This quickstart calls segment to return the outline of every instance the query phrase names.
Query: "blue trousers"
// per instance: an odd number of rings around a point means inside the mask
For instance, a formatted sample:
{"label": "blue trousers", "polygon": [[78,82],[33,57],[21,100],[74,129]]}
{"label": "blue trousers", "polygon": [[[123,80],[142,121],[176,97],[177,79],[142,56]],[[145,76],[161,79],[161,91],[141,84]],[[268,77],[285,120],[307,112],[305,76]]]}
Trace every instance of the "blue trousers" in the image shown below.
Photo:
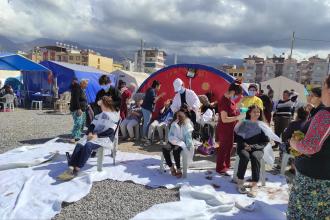
{"label": "blue trousers", "polygon": [[70,166],[82,168],[86,163],[90,156],[92,152],[92,151],[97,149],[102,146],[92,143],[93,142],[88,142],[84,145],[78,143],[75,148],[70,158],[69,165]]}
{"label": "blue trousers", "polygon": [[147,138],[148,128],[151,120],[152,114],[152,112],[143,108],[142,107],[143,121],[143,132],[142,136],[145,138]]}

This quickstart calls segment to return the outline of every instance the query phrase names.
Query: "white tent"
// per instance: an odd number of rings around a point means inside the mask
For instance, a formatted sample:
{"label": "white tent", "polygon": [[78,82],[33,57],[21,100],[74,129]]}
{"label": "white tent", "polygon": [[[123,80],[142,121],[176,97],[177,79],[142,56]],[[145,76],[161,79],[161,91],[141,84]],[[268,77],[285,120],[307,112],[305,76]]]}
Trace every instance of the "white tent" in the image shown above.
{"label": "white tent", "polygon": [[111,74],[116,75],[116,78],[119,80],[123,80],[127,85],[131,83],[135,83],[137,86],[138,88],[144,81],[144,80],[148,78],[149,76],[149,74],[141,72],[136,72],[121,70],[117,70],[110,73]]}
{"label": "white tent", "polygon": [[20,76],[21,74],[21,72],[20,71],[4,70],[0,70],[0,79],[2,82],[2,87],[4,84],[6,79],[10,77],[11,77],[15,78]]}
{"label": "white tent", "polygon": [[261,89],[263,89],[267,94],[267,85],[270,85],[274,91],[274,101],[276,101],[282,99],[282,97],[283,91],[288,90],[290,91],[292,89],[299,94],[298,101],[298,102],[303,103],[307,103],[305,89],[304,85],[297,82],[289,79],[283,76],[279,76],[279,77],[274,78],[267,81],[261,82]]}

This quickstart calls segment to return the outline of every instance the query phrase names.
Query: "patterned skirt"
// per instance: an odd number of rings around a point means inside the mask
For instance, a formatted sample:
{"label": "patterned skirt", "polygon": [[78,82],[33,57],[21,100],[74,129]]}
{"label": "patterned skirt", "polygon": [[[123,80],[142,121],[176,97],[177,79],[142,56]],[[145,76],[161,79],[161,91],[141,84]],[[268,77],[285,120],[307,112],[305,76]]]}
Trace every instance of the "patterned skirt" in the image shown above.
{"label": "patterned skirt", "polygon": [[312,219],[320,219],[330,220],[330,180],[324,180],[314,179],[303,175],[296,171],[296,176],[291,190],[287,214],[287,219],[291,220]]}

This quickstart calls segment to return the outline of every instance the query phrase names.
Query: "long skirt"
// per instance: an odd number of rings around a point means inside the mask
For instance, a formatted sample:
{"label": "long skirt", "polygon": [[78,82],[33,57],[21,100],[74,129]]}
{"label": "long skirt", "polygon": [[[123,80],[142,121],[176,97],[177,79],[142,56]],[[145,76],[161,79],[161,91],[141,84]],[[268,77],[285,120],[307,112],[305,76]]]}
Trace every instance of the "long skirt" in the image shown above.
{"label": "long skirt", "polygon": [[290,195],[287,214],[287,219],[291,220],[302,219],[330,219],[330,180],[324,180],[314,179],[303,175],[296,171],[296,175]]}

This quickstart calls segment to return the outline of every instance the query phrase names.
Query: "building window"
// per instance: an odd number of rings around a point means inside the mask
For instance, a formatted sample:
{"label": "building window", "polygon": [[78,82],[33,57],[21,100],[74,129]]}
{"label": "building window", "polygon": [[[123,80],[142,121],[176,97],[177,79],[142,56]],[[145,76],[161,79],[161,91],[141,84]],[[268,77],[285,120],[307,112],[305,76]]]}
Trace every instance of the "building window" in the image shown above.
{"label": "building window", "polygon": [[76,61],[80,61],[80,56],[76,56]]}
{"label": "building window", "polygon": [[238,76],[241,77],[242,77],[242,73],[239,73]]}
{"label": "building window", "polygon": [[147,67],[152,67],[152,68],[156,67],[156,64],[154,63],[145,63],[144,66]]}
{"label": "building window", "polygon": [[100,58],[98,58],[98,64],[100,64]]}
{"label": "building window", "polygon": [[82,62],[88,62],[88,57],[86,56],[82,56]]}
{"label": "building window", "polygon": [[69,60],[73,60],[73,56],[69,56]]}
{"label": "building window", "polygon": [[100,69],[100,65],[97,65],[97,69]]}

